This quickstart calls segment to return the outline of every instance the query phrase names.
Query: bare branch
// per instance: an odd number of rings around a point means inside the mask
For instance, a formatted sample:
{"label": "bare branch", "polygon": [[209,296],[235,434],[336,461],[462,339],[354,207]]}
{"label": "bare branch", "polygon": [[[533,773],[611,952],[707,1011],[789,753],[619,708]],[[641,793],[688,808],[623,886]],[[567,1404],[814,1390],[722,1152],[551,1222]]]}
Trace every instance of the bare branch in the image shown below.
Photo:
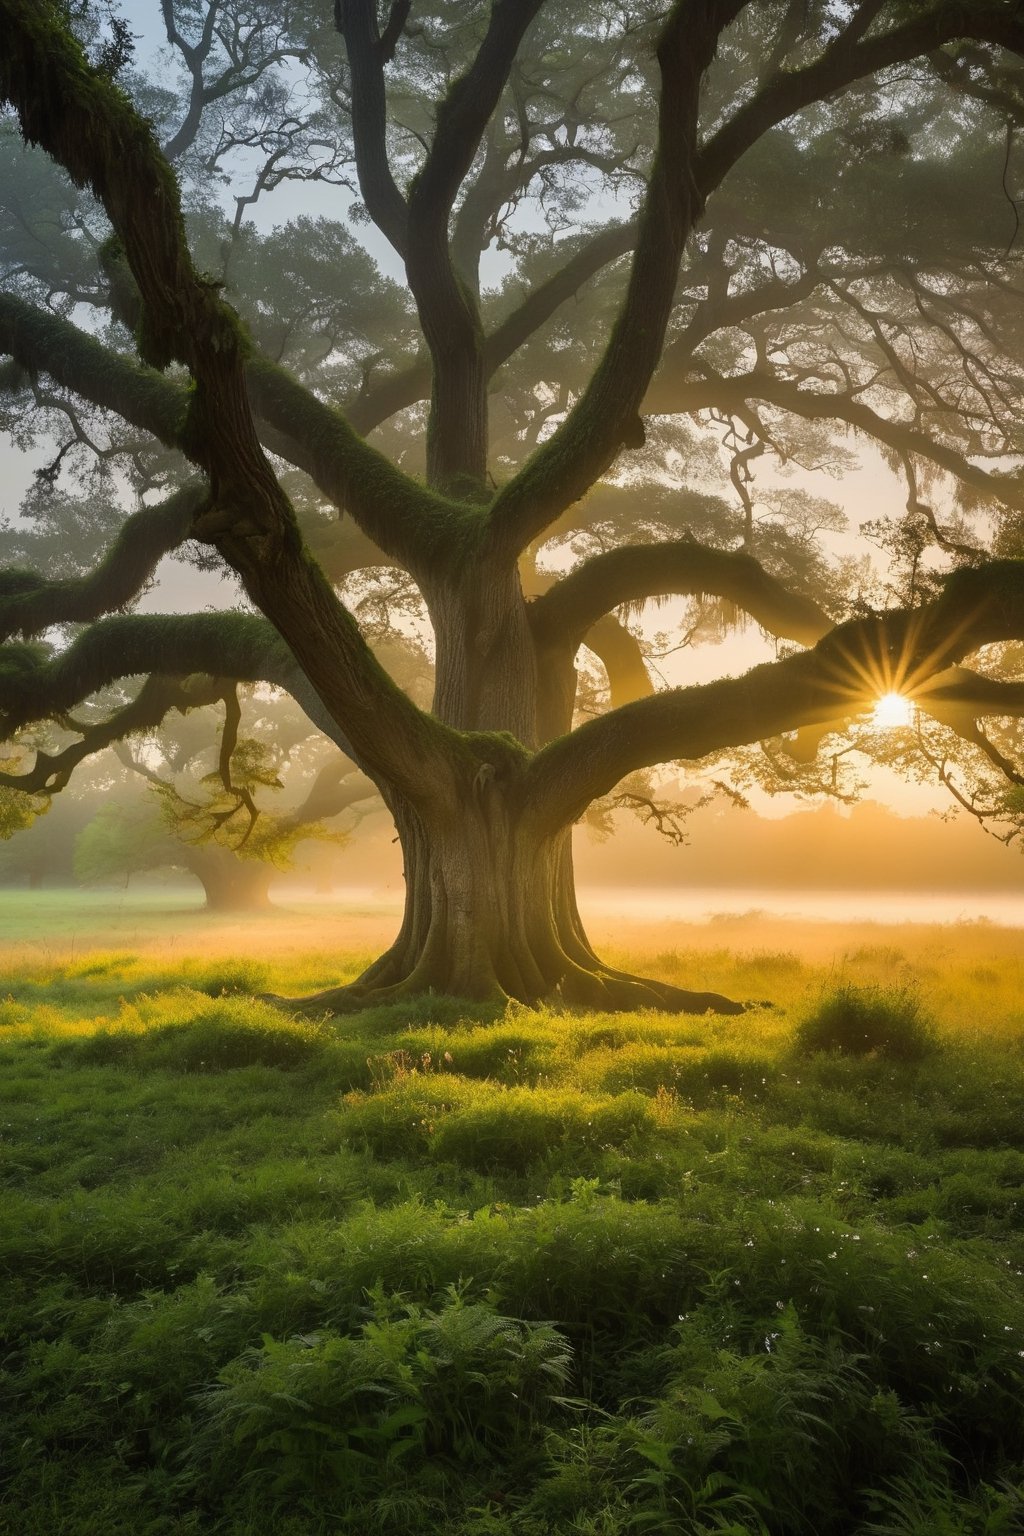
{"label": "bare branch", "polygon": [[702,363],[686,381],[656,380],[648,397],[651,408],[660,413],[696,411],[709,408],[739,412],[750,400],[759,400],[807,420],[833,420],[843,422],[899,453],[910,454],[932,462],[992,500],[1024,509],[1024,490],[1015,480],[989,473],[950,446],[904,422],[884,418],[849,392],[812,390],[763,370],[725,377]]}
{"label": "bare branch", "polygon": [[378,791],[372,780],[357,770],[343,757],[329,761],[318,773],[305,799],[291,812],[282,818],[280,825],[282,830],[291,830],[334,817],[362,801],[378,796]]}

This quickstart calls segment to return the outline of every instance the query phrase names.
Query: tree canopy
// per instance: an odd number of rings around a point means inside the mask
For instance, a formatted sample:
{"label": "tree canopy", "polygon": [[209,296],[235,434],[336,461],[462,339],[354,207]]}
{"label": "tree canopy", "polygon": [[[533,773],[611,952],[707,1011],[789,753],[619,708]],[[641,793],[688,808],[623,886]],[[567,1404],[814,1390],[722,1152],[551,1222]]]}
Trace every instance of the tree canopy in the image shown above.
{"label": "tree canopy", "polygon": [[[381,792],[402,841],[409,898],[398,941],[356,984],[312,1000],[321,1009],[421,991],[698,1009],[738,1005],[614,973],[590,949],[572,895],[570,824],[631,774],[775,742],[767,758],[811,762],[822,738],[891,690],[908,695],[963,756],[963,796],[977,762],[1012,786],[1024,630],[1022,364],[1016,189],[1024,19],[1015,0],[675,0],[673,4],[336,0],[279,7],[257,0],[160,0],[163,50],[154,57],[112,7],[79,0],[0,0],[3,200],[0,418],[16,443],[53,445],[7,542],[0,582],[0,726],[18,765],[0,772],[5,814],[61,787],[82,759],[204,698],[218,679],[284,688]],[[685,599],[689,639],[713,636],[741,616],[774,640],[774,660],[708,684],[657,688],[630,619],[650,599]],[[903,480],[902,505],[874,507],[860,544],[885,553],[880,575],[866,565],[817,475],[840,475],[871,444]],[[240,595],[233,610],[159,616],[134,608],[163,558],[229,572]],[[430,633],[435,670],[431,706],[394,680],[380,642],[395,631]],[[608,697],[580,685],[582,648],[601,660]]]}

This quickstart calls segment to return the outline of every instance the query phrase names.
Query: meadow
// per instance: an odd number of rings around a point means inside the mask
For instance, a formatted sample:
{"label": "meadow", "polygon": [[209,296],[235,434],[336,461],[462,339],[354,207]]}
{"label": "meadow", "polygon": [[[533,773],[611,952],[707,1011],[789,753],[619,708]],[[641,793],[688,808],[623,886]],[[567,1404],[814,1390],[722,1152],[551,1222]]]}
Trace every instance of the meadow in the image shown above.
{"label": "meadow", "polygon": [[253,998],[266,989],[295,994],[354,975],[391,920],[377,911],[306,909],[216,924],[153,893],[141,903],[0,891],[0,1338],[0,1531],[30,1536],[325,1536],[329,1533],[813,1536],[1004,1536],[1024,1528],[1024,933],[982,924],[897,929],[740,919],[700,925],[593,924],[603,948],[666,979],[755,1001],[738,1019],[489,1010],[436,998],[332,1021],[295,1020]]}

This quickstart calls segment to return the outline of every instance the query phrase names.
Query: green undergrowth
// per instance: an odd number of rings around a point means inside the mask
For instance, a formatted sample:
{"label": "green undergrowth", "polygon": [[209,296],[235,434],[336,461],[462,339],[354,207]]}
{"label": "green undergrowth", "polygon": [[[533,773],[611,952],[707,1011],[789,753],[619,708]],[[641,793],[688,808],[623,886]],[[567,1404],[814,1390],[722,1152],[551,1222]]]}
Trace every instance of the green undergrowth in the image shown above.
{"label": "green undergrowth", "polygon": [[[1024,1020],[1000,966],[926,971],[872,950],[829,975],[787,954],[700,956],[701,976],[777,1002],[735,1019],[485,1010],[435,998],[331,1021],[294,1020],[251,996],[325,983],[323,959],[155,962],[144,953],[114,952],[21,967],[0,983],[0,1335],[0,1529],[30,1536],[263,1536],[371,1533],[808,1536],[1001,1536],[1024,1531]],[[667,954],[654,967],[673,981],[688,962]]]}

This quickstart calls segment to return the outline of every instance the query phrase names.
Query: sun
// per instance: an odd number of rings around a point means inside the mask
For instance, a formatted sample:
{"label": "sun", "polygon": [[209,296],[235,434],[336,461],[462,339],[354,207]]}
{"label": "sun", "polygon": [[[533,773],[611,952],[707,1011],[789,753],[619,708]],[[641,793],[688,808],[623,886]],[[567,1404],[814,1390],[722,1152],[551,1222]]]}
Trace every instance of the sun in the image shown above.
{"label": "sun", "polygon": [[912,725],[914,714],[912,702],[904,696],[896,692],[888,692],[880,697],[875,704],[870,723],[874,728],[900,728]]}

